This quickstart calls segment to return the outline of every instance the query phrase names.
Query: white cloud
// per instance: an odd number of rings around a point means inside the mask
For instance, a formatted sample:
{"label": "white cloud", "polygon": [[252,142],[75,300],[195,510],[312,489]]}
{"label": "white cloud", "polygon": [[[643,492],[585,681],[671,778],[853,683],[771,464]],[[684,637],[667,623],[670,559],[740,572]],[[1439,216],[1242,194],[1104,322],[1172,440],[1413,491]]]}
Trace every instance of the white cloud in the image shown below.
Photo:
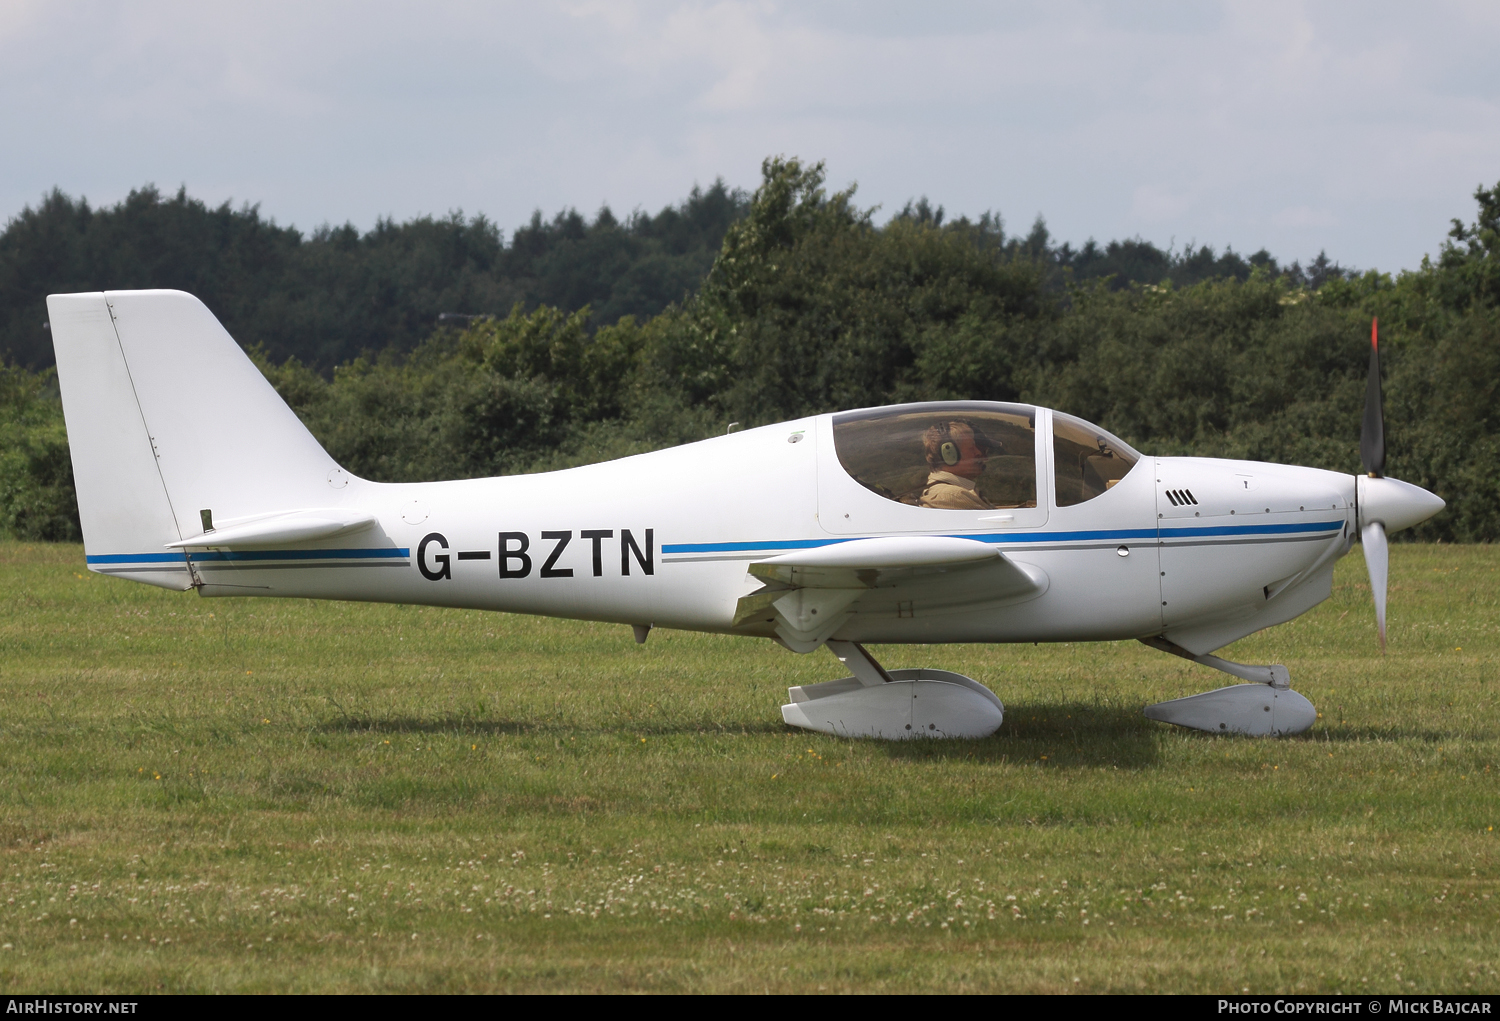
{"label": "white cloud", "polygon": [[0,211],[15,211],[53,185],[106,202],[149,180],[208,198],[261,201],[266,212],[301,225],[467,208],[513,226],[536,208],[657,207],[722,173],[732,184],[753,186],[761,159],[776,152],[827,160],[833,185],[859,180],[861,200],[890,210],[923,193],[957,213],[998,209],[1021,229],[1040,211],[1060,238],[1145,236],[1164,244],[1173,236],[1297,259],[1320,250],[1353,265],[1412,266],[1440,243],[1448,217],[1471,215],[1473,186],[1500,178],[1500,9],[1487,2],[1408,5],[1277,2],[931,4],[722,2],[436,3],[276,3],[234,8],[150,0],[110,7],[64,2],[0,5],[0,130],[9,141]]}
{"label": "white cloud", "polygon": [[1154,185],[1143,185],[1135,189],[1131,210],[1131,215],[1144,223],[1154,224],[1178,219],[1193,206],[1194,200],[1190,194],[1174,191],[1168,188]]}
{"label": "white cloud", "polygon": [[1288,207],[1277,212],[1271,218],[1272,223],[1280,227],[1300,228],[1309,227],[1331,227],[1336,225],[1337,221],[1333,214],[1325,209],[1315,209],[1304,205],[1302,206]]}
{"label": "white cloud", "polygon": [[25,38],[29,29],[43,18],[44,4],[37,0],[11,0],[0,6],[0,46],[14,43]]}

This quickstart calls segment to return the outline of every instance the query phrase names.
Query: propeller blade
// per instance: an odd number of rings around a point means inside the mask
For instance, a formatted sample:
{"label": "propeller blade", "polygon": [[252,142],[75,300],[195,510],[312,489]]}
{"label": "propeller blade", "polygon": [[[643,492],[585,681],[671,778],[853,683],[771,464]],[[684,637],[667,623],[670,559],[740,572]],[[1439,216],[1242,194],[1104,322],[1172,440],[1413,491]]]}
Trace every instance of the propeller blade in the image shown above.
{"label": "propeller blade", "polygon": [[1360,444],[1361,457],[1364,470],[1370,477],[1382,477],[1385,465],[1385,445],[1378,345],[1378,320],[1372,318],[1371,346],[1366,398]]}
{"label": "propeller blade", "polygon": [[1386,617],[1389,551],[1387,538],[1383,524],[1377,521],[1366,524],[1362,529],[1361,536],[1375,607],[1380,649],[1384,653],[1386,646]]}

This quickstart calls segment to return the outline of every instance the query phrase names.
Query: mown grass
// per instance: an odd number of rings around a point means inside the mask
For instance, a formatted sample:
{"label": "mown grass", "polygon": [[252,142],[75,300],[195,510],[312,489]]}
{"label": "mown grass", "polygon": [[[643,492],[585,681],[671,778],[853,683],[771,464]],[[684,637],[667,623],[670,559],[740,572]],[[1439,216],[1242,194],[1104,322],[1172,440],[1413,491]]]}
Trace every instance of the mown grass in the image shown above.
{"label": "mown grass", "polygon": [[1228,657],[1285,664],[1324,717],[1303,737],[1277,741],[1211,737],[1145,721],[1143,704],[1227,683],[1223,676],[1136,645],[880,648],[886,665],[955,668],[990,684],[1008,705],[1004,728],[986,742],[857,743],[789,731],[778,718],[786,686],[838,676],[832,656],[796,657],[765,642],[657,631],[643,648],[621,627],[409,607],[201,599],[87,574],[79,547],[0,545],[0,985],[9,990],[144,991],[915,991],[1494,991],[1498,988],[1496,782],[1500,552],[1489,547],[1395,546],[1390,654],[1377,655],[1367,583],[1358,554],[1341,563],[1333,599],[1302,619],[1238,643]]}

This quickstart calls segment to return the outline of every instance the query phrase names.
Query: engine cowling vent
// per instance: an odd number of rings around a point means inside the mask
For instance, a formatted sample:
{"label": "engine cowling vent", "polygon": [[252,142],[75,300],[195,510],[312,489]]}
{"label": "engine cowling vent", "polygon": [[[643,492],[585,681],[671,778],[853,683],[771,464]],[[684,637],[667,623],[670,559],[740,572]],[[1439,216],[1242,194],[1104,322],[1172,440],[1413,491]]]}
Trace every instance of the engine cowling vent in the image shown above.
{"label": "engine cowling vent", "polygon": [[1198,505],[1198,501],[1194,497],[1190,490],[1184,489],[1175,490],[1170,489],[1164,490],[1169,500],[1174,507],[1193,505]]}

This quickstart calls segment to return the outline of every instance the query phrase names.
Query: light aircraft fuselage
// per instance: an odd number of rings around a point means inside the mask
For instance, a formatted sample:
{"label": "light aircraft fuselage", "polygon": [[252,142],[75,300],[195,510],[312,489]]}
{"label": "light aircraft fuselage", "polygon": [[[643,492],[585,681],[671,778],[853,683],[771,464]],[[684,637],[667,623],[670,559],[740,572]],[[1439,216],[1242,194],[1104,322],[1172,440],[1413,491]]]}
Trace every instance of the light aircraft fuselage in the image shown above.
{"label": "light aircraft fuselage", "polygon": [[[986,543],[1046,578],[1041,590],[994,608],[929,610],[919,602],[852,616],[838,637],[869,643],[1096,641],[1182,633],[1211,635],[1204,650],[1297,615],[1329,596],[1333,563],[1351,544],[1356,477],[1314,469],[1200,458],[1143,458],[1111,489],[1076,507],[1052,506],[1054,467],[1046,457],[1049,411],[1029,408],[1038,418],[1041,507],[1020,510],[1025,522],[986,520],[1016,515],[1014,510],[952,510],[896,505],[850,480],[834,453],[831,414],[763,427],[616,461],[533,475],[396,485],[339,477],[320,502],[376,519],[362,530],[285,548],[155,550],[89,556],[92,570],[141,575],[207,596],[266,595],[429,604],[727,633],[775,634],[769,619],[734,625],[737,601],[759,587],[745,567],[773,556],[878,536],[949,535]],[[217,530],[226,531],[247,515],[228,515],[212,509]],[[1175,507],[1166,491],[1192,494]]]}

